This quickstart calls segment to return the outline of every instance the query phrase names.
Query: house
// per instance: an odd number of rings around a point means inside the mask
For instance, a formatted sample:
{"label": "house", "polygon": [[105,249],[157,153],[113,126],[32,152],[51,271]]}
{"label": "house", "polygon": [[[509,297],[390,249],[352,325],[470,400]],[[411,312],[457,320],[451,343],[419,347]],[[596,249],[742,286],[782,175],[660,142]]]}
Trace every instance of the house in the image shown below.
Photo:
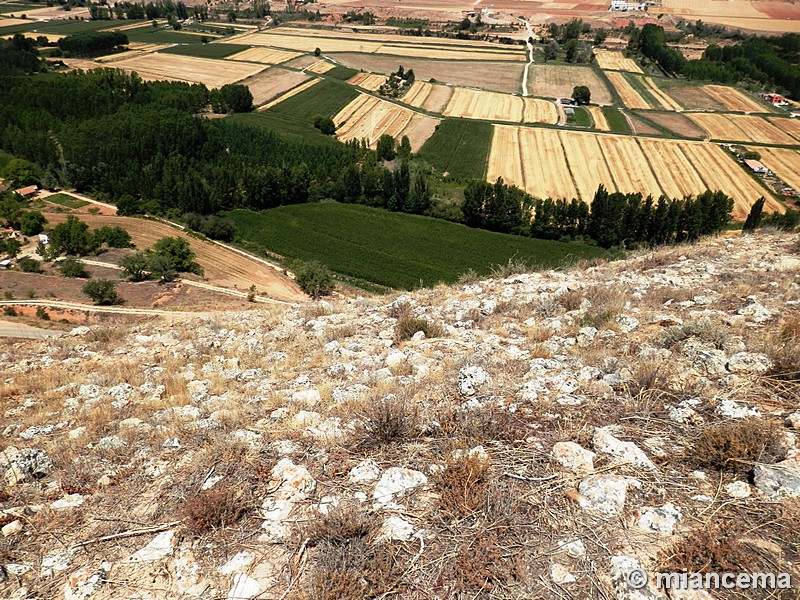
{"label": "house", "polygon": [[613,12],[647,11],[648,7],[653,3],[647,1],[643,2],[629,2],[625,0],[612,0],[608,11]]}
{"label": "house", "polygon": [[15,190],[16,193],[22,196],[27,199],[34,197],[38,192],[39,188],[35,184],[30,186],[25,187]]}
{"label": "house", "polygon": [[49,238],[48,234],[41,233],[38,235],[40,243],[44,244],[45,245],[49,244]]}
{"label": "house", "polygon": [[782,96],[778,94],[774,93],[762,93],[760,97],[774,106],[788,106],[789,102]]}
{"label": "house", "polygon": [[7,237],[11,238],[12,239],[18,239],[20,234],[11,227],[7,227],[4,231]]}
{"label": "house", "polygon": [[1,261],[0,262],[0,269],[6,269],[10,268],[11,264],[11,260],[9,259],[5,259]]}
{"label": "house", "polygon": [[742,162],[754,173],[763,175],[770,174],[768,168],[759,161],[750,159],[746,159]]}

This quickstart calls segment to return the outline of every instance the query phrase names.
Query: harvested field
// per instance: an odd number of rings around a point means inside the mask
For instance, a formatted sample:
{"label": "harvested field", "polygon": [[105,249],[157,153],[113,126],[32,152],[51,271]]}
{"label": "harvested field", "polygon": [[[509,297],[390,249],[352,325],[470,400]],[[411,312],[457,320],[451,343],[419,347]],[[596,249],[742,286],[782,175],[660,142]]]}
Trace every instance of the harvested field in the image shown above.
{"label": "harvested field", "polygon": [[648,122],[638,114],[631,112],[627,112],[626,115],[634,134],[649,135],[664,135],[661,131]]}
{"label": "harvested field", "polygon": [[734,88],[730,87],[715,85],[703,86],[703,90],[710,96],[724,105],[727,109],[732,111],[753,112],[771,112],[767,104],[756,99],[748,96]]}
{"label": "harvested field", "polygon": [[216,88],[226,84],[235,82],[253,75],[264,69],[264,65],[251,63],[207,59],[170,54],[146,54],[138,57],[115,62],[115,66],[126,70],[138,72],[143,79],[188,81],[195,83],[202,83],[210,87]]}
{"label": "harvested field", "polygon": [[335,68],[334,64],[326,60],[317,60],[317,61],[308,66],[306,70],[309,71],[320,74],[325,73]]}
{"label": "harvested field", "polygon": [[721,148],[715,144],[698,142],[694,143],[687,142],[682,148],[690,162],[695,166],[707,185],[708,189],[721,190],[735,199],[733,214],[735,219],[745,219],[752,205],[762,195],[768,199],[764,207],[774,211],[777,204],[761,185],[760,185],[739,165]]}
{"label": "harvested field", "polygon": [[613,100],[611,94],[603,80],[591,68],[581,66],[537,65],[529,66],[528,93],[534,96],[552,98],[571,97],[574,87],[580,85],[588,86],[592,95],[592,101],[598,104],[611,104]]}
{"label": "harvested field", "polygon": [[695,113],[690,115],[690,118],[707,131],[711,139],[730,141],[757,142],[761,143],[785,145],[795,145],[799,142],[764,118],[753,116],[726,114]]}
{"label": "harvested field", "polygon": [[259,110],[266,110],[287,99],[308,89],[322,80],[315,78],[291,89],[258,109]]}
{"label": "harvested field", "polygon": [[367,139],[369,146],[374,148],[381,135],[388,134],[397,139],[407,134],[412,145],[412,149],[416,151],[433,132],[440,120],[420,114],[398,105],[366,94],[360,94],[357,98],[344,107],[333,119],[337,127],[337,137],[342,141],[349,141],[353,139]]}
{"label": "harvested field", "polygon": [[790,134],[798,140],[800,140],[800,120],[793,118],[769,118],[768,120],[774,125],[780,129]]}
{"label": "harvested field", "polygon": [[[524,64],[491,62],[483,63],[471,63],[460,61],[414,59],[404,59],[402,63],[405,69],[413,69],[417,80],[428,81],[432,79],[450,84],[481,88],[494,91],[513,93],[518,92]],[[355,53],[342,53],[333,56],[338,62],[358,70],[385,73],[390,73],[396,70],[399,64],[396,57]]]}
{"label": "harvested field", "polygon": [[693,121],[685,115],[676,113],[668,113],[650,112],[646,115],[650,120],[682,137],[695,138],[700,139],[706,137],[706,132]]}
{"label": "harvested field", "polygon": [[520,142],[520,128],[515,126],[495,125],[492,140],[488,163],[487,180],[494,183],[501,176],[507,184],[514,185],[532,193],[527,186],[523,172],[521,155],[522,149]]}
{"label": "harvested field", "polygon": [[507,94],[462,88],[455,88],[452,96],[443,112],[445,116],[481,119],[498,121],[557,123],[558,113],[553,103],[535,98],[524,98]]}
{"label": "harvested field", "polygon": [[660,196],[662,191],[657,179],[651,168],[644,153],[634,137],[623,136],[600,136],[600,145],[618,189],[623,192],[641,192],[645,195],[649,194],[656,198]]}
{"label": "harvested field", "polygon": [[311,54],[307,55],[302,55],[297,58],[291,60],[287,62],[284,66],[296,68],[303,69],[312,65],[321,60]]}
{"label": "harvested field", "polygon": [[380,75],[369,73],[360,73],[347,80],[352,85],[357,86],[370,91],[375,91],[381,87],[386,82],[387,78],[385,75]]}
{"label": "harvested field", "polygon": [[433,89],[433,84],[421,81],[415,81],[403,97],[404,102],[416,108],[421,108]]}
{"label": "harvested field", "polygon": [[412,106],[425,109],[432,112],[441,113],[445,108],[453,94],[453,88],[447,86],[428,83],[427,82],[415,81],[407,93],[403,96],[402,101]]}
{"label": "harvested field", "polygon": [[616,90],[625,106],[632,109],[651,109],[650,105],[634,88],[624,77],[621,73],[615,72],[608,72],[606,75]]}
{"label": "harvested field", "polygon": [[761,161],[782,180],[797,191],[800,191],[800,152],[788,149],[774,148],[758,148],[757,150],[761,155]]}
{"label": "harvested field", "polygon": [[671,85],[663,86],[664,92],[681,105],[687,110],[715,110],[722,111],[726,110],[726,106],[722,103],[704,91],[704,86],[682,86],[672,87]]}
{"label": "harvested field", "polygon": [[683,143],[640,138],[639,143],[650,163],[654,167],[657,178],[665,194],[672,198],[681,198],[685,196],[701,193],[706,190],[706,185],[692,163],[686,157],[682,149]]}
{"label": "harvested field", "polygon": [[280,69],[269,69],[244,80],[240,82],[249,88],[253,96],[254,104],[259,105],[269,101],[298,86],[309,79],[309,76],[299,72]]}
{"label": "harvested field", "polygon": [[622,52],[611,51],[607,50],[596,50],[595,54],[598,64],[602,69],[632,72],[635,73],[644,73],[639,66],[634,60],[625,57]]}
{"label": "harvested field", "polygon": [[406,45],[382,45],[374,52],[378,54],[391,55],[401,57],[412,57],[435,59],[473,61],[525,61],[525,54],[521,51],[490,51],[479,49],[469,49],[445,48],[437,46],[427,46],[414,44]]}
{"label": "harvested field", "polygon": [[228,57],[227,60],[246,61],[273,65],[282,63],[292,59],[298,57],[299,53],[260,47],[248,49]]}
{"label": "harvested field", "polygon": [[652,78],[648,77],[640,78],[646,90],[651,93],[658,103],[666,110],[680,111],[684,109],[680,104],[667,94],[660,88]]}
{"label": "harvested field", "polygon": [[[279,270],[270,267],[260,262],[217,244],[190,236],[168,225],[157,222],[129,217],[92,215],[87,214],[79,217],[93,229],[102,226],[121,226],[129,232],[136,247],[142,249],[149,247],[157,240],[164,237],[180,237],[186,239],[197,256],[197,262],[204,268],[204,277],[208,284],[245,290],[254,283],[259,290],[274,298],[292,302],[306,300],[305,296],[293,281],[282,275]],[[65,221],[68,215],[56,213],[47,214],[48,221],[53,225]]]}
{"label": "harvested field", "polygon": [[586,107],[586,109],[590,114],[593,120],[594,124],[594,128],[603,131],[610,131],[610,128],[601,107],[592,106],[590,107]]}
{"label": "harvested field", "polygon": [[598,187],[602,183],[611,192],[616,192],[617,188],[599,142],[600,136],[561,131],[560,136],[563,147],[574,163],[579,162],[579,167],[573,169],[573,173],[580,198],[587,202],[591,202]]}

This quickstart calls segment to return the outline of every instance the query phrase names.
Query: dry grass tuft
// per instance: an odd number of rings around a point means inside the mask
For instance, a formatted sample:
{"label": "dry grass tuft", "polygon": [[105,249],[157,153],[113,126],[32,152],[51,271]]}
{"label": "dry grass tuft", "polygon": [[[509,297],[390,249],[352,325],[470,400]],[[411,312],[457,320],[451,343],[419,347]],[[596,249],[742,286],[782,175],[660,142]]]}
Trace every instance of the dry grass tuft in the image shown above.
{"label": "dry grass tuft", "polygon": [[440,497],[439,502],[442,509],[447,513],[465,516],[472,514],[480,509],[486,503],[488,487],[488,481],[487,477],[490,461],[486,457],[463,451],[457,458],[452,457],[448,459],[444,469],[437,473],[434,478]]}
{"label": "dry grass tuft", "polygon": [[774,365],[766,375],[771,378],[787,382],[800,382],[800,317],[792,317],[783,323],[777,335],[771,336],[767,341],[765,352]]}
{"label": "dry grass tuft", "polygon": [[628,393],[633,399],[641,401],[658,401],[675,396],[675,388],[673,384],[670,369],[659,361],[645,361],[638,364],[633,370],[631,378],[626,384]]}
{"label": "dry grass tuft", "polygon": [[303,539],[307,539],[310,546],[315,546],[319,544],[332,545],[342,545],[356,539],[364,539],[371,540],[377,531],[378,523],[376,515],[368,512],[359,506],[339,505],[305,524],[300,533]]}
{"label": "dry grass tuft", "polygon": [[394,443],[415,437],[419,431],[419,415],[415,404],[403,397],[391,393],[383,397],[370,399],[361,407],[358,416],[363,423],[362,439],[359,444],[367,446],[381,446]]}
{"label": "dry grass tuft", "polygon": [[467,411],[456,408],[445,409],[438,417],[444,435],[461,439],[471,445],[483,444],[494,441],[513,442],[526,439],[532,432],[528,424],[518,413],[512,413],[492,405],[485,406]]}
{"label": "dry grass tuft", "polygon": [[[507,597],[503,592],[522,579],[522,567],[516,555],[505,551],[497,533],[491,530],[483,530],[460,545],[449,569],[445,569],[442,575],[449,585],[453,587],[458,597]],[[500,592],[501,596],[497,596],[491,592]],[[470,596],[463,596],[466,592]]]}
{"label": "dry grass tuft", "polygon": [[695,572],[700,573],[749,572],[753,557],[751,551],[741,541],[742,529],[727,523],[723,525],[710,525],[692,532],[675,543],[660,555],[659,570],[663,572]]}
{"label": "dry grass tuft", "polygon": [[494,278],[503,279],[515,275],[529,273],[533,271],[532,267],[522,259],[512,257],[504,264],[500,264],[496,265],[491,268],[491,273]]}
{"label": "dry grass tuft", "polygon": [[748,419],[739,422],[719,424],[706,429],[699,434],[687,451],[690,462],[699,466],[712,468],[720,471],[743,472],[750,472],[755,462],[771,463],[780,460],[783,456],[783,452],[780,431],[773,425],[760,419]]}
{"label": "dry grass tuft", "polygon": [[693,337],[705,342],[712,344],[718,349],[722,349],[730,336],[709,320],[705,319],[699,321],[686,323],[679,325],[669,327],[662,336],[662,344],[664,348],[670,349],[683,342]]}
{"label": "dry grass tuft", "polygon": [[235,486],[221,482],[208,490],[203,490],[187,500],[180,512],[183,524],[188,531],[196,535],[201,535],[208,532],[229,527],[238,521],[254,507],[250,497],[250,491],[247,487]]}
{"label": "dry grass tuft", "polygon": [[422,331],[426,338],[431,338],[442,337],[444,334],[444,328],[438,323],[430,321],[424,318],[414,317],[410,304],[401,304],[393,308],[390,315],[398,320],[395,325],[394,338],[395,342],[401,342],[411,339],[415,333]]}
{"label": "dry grass tuft", "polygon": [[585,290],[585,298],[589,300],[590,304],[584,315],[580,318],[578,322],[580,326],[592,326],[600,329],[610,324],[624,310],[626,299],[626,289],[616,286],[613,287],[596,285]]}

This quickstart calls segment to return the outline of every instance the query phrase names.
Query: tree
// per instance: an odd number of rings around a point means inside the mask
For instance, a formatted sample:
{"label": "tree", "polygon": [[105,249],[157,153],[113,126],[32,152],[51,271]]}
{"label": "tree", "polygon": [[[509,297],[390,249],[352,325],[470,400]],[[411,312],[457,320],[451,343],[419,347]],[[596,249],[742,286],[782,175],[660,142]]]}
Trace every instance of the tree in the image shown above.
{"label": "tree", "polygon": [[94,251],[97,247],[96,241],[87,224],[81,221],[73,215],[70,215],[65,222],[58,225],[54,228],[49,240],[55,252],[60,253],[77,256],[84,256]]}
{"label": "tree", "polygon": [[153,254],[167,257],[175,271],[182,272],[195,272],[198,266],[195,262],[196,255],[192,250],[190,245],[186,239],[181,237],[166,237],[158,240],[154,243],[151,249]]}
{"label": "tree", "polygon": [[162,282],[166,282],[174,280],[177,274],[175,266],[168,256],[163,254],[149,254],[147,264],[147,270],[152,278]]}
{"label": "tree", "polygon": [[765,201],[765,197],[761,197],[753,204],[742,229],[743,233],[755,230],[759,225],[762,217]]}
{"label": "tree", "polygon": [[0,238],[0,256],[11,258],[15,258],[19,253],[21,249],[21,244],[18,240],[10,238]]}
{"label": "tree", "polygon": [[398,149],[397,153],[400,158],[406,159],[410,158],[412,152],[412,148],[408,136],[404,135],[401,139]]}
{"label": "tree", "polygon": [[311,296],[315,301],[321,296],[328,295],[335,289],[335,281],[332,273],[326,266],[315,260],[311,260],[300,264],[295,270],[295,277],[298,284],[303,291]]}
{"label": "tree", "polygon": [[31,236],[36,235],[42,232],[47,221],[43,214],[38,211],[28,211],[21,214],[19,219],[20,229],[21,233],[26,236]]}
{"label": "tree", "polygon": [[314,117],[314,127],[318,129],[322,133],[326,135],[334,135],[336,131],[336,127],[335,123],[331,117],[327,117],[319,115]]}
{"label": "tree", "polygon": [[317,57],[321,56],[321,49],[318,47],[316,47],[314,51],[314,56]]}
{"label": "tree", "polygon": [[148,268],[150,263],[149,256],[146,252],[138,252],[125,256],[119,260],[119,264],[126,276],[132,281],[136,282],[145,280],[149,278]]}
{"label": "tree", "polygon": [[107,244],[111,248],[128,248],[132,246],[132,239],[129,233],[123,228],[119,226],[102,226],[93,231],[96,244],[99,245],[103,243]]}
{"label": "tree", "polygon": [[392,161],[396,156],[395,145],[395,140],[390,134],[382,134],[378,140],[376,148],[377,158],[380,160]]}
{"label": "tree", "polygon": [[573,100],[580,105],[588,105],[591,101],[591,92],[589,88],[585,85],[582,85],[574,87],[572,95]]}
{"label": "tree", "polygon": [[18,158],[14,158],[8,162],[2,172],[3,178],[9,181],[15,187],[21,187],[36,184],[38,185],[40,181],[35,165],[29,161]]}
{"label": "tree", "polygon": [[219,91],[222,98],[227,107],[229,112],[240,113],[251,112],[253,109],[253,98],[252,94],[247,86],[239,84],[226,84],[221,87]]}
{"label": "tree", "polygon": [[29,257],[22,257],[18,262],[18,266],[21,271],[28,273],[41,273],[42,271],[40,266],[40,262],[36,260]]}
{"label": "tree", "polygon": [[86,269],[84,263],[74,256],[69,256],[59,264],[58,269],[63,276],[75,278],[90,278],[90,274]]}
{"label": "tree", "polygon": [[568,40],[564,46],[565,52],[565,58],[567,62],[574,62],[578,54],[579,48],[577,39],[572,38]]}
{"label": "tree", "polygon": [[82,288],[82,292],[90,298],[96,305],[109,305],[120,304],[124,301],[117,293],[114,281],[104,279],[87,282]]}

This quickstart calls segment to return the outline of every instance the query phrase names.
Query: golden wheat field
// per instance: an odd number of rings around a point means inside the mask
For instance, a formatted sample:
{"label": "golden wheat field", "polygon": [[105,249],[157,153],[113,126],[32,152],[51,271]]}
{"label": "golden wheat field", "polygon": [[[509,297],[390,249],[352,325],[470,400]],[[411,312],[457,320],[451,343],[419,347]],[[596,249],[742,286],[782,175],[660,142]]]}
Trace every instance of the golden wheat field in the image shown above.
{"label": "golden wheat field", "polygon": [[291,97],[307,89],[320,82],[322,79],[315,78],[290,89],[273,100],[266,104],[258,108],[259,111],[266,110]]}
{"label": "golden wheat field", "polygon": [[626,71],[636,73],[643,73],[642,70],[634,60],[625,57],[622,52],[611,51],[607,50],[596,50],[595,55],[597,60],[597,64],[603,69],[622,71]]}
{"label": "golden wheat field", "polygon": [[615,72],[608,72],[606,75],[616,90],[625,106],[632,109],[647,109],[651,108],[650,104],[639,94],[625,78],[621,73]]}
{"label": "golden wheat field", "polygon": [[374,147],[381,135],[387,134],[395,138],[408,136],[413,150],[417,150],[433,132],[439,120],[413,111],[393,103],[365,94],[359,94],[359,96],[342,109],[333,119],[337,127],[337,137],[342,141],[349,141],[353,139],[366,139],[370,147]]}
{"label": "golden wheat field", "polygon": [[159,79],[184,81],[204,84],[210,87],[216,88],[226,84],[232,83],[253,75],[264,69],[264,65],[244,62],[217,60],[170,54],[155,54],[142,55],[131,59],[116,61],[115,67],[137,72],[145,79]]}
{"label": "golden wheat field", "polygon": [[448,103],[443,112],[445,116],[501,121],[534,123],[534,122],[555,124],[558,120],[558,114],[555,105],[551,102],[544,100],[473,89],[455,87]]}
{"label": "golden wheat field", "polygon": [[303,70],[319,74],[325,73],[329,71],[336,66],[330,62],[326,60],[318,60],[307,67]]}
{"label": "golden wheat field", "polygon": [[794,138],[771,122],[758,116],[731,114],[697,113],[687,115],[706,131],[711,138],[726,141],[738,141],[785,145],[793,145],[799,143]]}
{"label": "golden wheat field", "polygon": [[723,104],[727,109],[732,111],[753,112],[769,112],[767,104],[756,99],[748,96],[736,89],[731,87],[716,85],[705,85],[702,89],[713,98]]}
{"label": "golden wheat field", "polygon": [[761,155],[761,162],[777,175],[781,179],[796,190],[800,191],[800,152],[794,150],[778,148],[768,148],[760,147],[756,149]]}
{"label": "golden wheat field", "polygon": [[651,77],[643,77],[640,79],[645,87],[662,107],[666,110],[680,111],[684,109],[677,101],[663,91]]}
{"label": "golden wheat field", "polygon": [[586,107],[592,118],[594,123],[594,128],[601,131],[610,131],[610,127],[605,116],[600,107],[594,106]]}
{"label": "golden wheat field", "polygon": [[368,73],[360,73],[347,80],[352,85],[357,86],[370,91],[375,91],[383,85],[386,81],[387,77],[383,75]]}
{"label": "golden wheat field", "polygon": [[245,61],[268,64],[272,65],[279,64],[300,56],[299,52],[292,52],[263,47],[254,47],[227,57],[227,60]]}

